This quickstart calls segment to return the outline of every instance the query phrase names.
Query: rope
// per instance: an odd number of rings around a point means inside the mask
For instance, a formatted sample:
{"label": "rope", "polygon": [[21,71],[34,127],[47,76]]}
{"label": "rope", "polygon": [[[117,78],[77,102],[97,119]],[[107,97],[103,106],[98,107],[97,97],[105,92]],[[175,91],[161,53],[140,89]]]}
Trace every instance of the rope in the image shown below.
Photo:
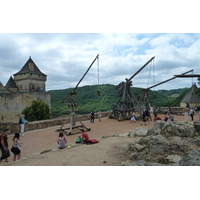
{"label": "rope", "polygon": [[98,92],[99,90],[99,81],[100,83],[99,78],[99,56],[97,59],[97,65],[98,77]]}

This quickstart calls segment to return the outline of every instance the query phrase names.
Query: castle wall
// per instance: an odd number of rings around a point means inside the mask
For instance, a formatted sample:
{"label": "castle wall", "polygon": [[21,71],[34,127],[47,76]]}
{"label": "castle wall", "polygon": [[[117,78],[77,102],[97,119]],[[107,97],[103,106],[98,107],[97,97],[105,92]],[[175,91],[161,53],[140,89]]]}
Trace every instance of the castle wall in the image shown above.
{"label": "castle wall", "polygon": [[0,123],[7,122],[18,122],[22,111],[24,110],[24,108],[31,105],[33,100],[41,100],[48,104],[51,109],[50,97],[50,93],[48,92],[17,92],[19,93],[7,94],[0,94],[0,103],[1,101],[0,108]]}

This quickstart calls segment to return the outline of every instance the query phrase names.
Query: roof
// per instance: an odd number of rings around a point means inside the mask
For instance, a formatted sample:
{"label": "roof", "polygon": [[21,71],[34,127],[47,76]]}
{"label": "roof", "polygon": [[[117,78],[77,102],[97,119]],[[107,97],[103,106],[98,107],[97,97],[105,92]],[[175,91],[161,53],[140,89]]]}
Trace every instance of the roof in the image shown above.
{"label": "roof", "polygon": [[[46,74],[42,73],[34,62],[31,58],[31,55],[28,60],[19,72],[15,73],[14,76],[24,74],[33,74],[47,76]],[[33,67],[30,67],[31,66]]]}
{"label": "roof", "polygon": [[0,81],[0,93],[11,93],[7,90],[6,89],[2,84]]}
{"label": "roof", "polygon": [[5,87],[8,88],[17,88],[16,84],[13,78],[11,77],[13,76],[11,76],[7,83]]}
{"label": "roof", "polygon": [[198,89],[198,88],[195,83],[194,83],[190,89],[188,91],[185,96],[181,101],[181,103],[187,103],[185,102],[192,103],[199,103],[200,101],[200,96],[199,96],[195,93]]}

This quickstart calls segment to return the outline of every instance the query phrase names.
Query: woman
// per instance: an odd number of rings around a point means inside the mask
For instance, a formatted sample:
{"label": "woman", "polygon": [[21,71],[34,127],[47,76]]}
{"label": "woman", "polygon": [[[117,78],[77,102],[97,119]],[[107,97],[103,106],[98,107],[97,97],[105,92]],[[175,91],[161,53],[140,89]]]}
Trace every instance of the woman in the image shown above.
{"label": "woman", "polygon": [[22,143],[19,141],[20,135],[19,133],[15,133],[14,137],[13,138],[13,144],[11,149],[11,153],[12,151],[14,155],[13,161],[16,161],[17,156],[18,157],[18,161],[19,160],[21,156],[21,152],[19,148],[19,145],[21,148]]}
{"label": "woman", "polygon": [[59,136],[57,140],[57,145],[59,149],[62,149],[66,147],[67,140],[66,139],[63,134],[64,133],[59,133]]}

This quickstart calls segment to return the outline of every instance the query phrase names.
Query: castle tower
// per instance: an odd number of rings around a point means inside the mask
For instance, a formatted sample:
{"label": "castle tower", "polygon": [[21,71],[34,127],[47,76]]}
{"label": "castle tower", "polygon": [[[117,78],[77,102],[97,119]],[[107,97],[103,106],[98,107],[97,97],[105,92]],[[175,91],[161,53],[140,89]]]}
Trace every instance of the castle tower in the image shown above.
{"label": "castle tower", "polygon": [[13,75],[14,79],[11,75],[10,77],[6,85],[7,86],[3,86],[1,82],[0,83],[0,123],[14,122],[18,122],[19,121],[19,117],[24,108],[31,105],[33,100],[41,100],[47,104],[51,109],[50,93],[46,91],[45,84],[47,77],[48,76],[43,73],[42,73],[30,57],[21,70]]}
{"label": "castle tower", "polygon": [[45,91],[45,83],[47,79],[47,75],[41,72],[37,66],[30,57],[21,70],[13,75],[14,77],[14,82],[15,82],[17,87],[18,87],[19,92],[30,92],[41,91]]}

